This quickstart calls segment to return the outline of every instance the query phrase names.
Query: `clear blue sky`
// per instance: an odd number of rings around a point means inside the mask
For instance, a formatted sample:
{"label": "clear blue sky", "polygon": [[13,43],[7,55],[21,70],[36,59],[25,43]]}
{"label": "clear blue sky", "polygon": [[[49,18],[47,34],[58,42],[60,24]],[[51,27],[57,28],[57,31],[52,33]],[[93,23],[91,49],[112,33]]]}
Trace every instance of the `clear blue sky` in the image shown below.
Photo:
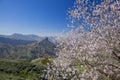
{"label": "clear blue sky", "polygon": [[62,32],[62,31],[67,29],[67,19],[65,19],[69,16],[66,16],[68,8],[72,7],[75,0],[0,0],[0,34],[11,34],[15,33],[30,34],[36,34],[42,36],[47,36],[56,35]]}

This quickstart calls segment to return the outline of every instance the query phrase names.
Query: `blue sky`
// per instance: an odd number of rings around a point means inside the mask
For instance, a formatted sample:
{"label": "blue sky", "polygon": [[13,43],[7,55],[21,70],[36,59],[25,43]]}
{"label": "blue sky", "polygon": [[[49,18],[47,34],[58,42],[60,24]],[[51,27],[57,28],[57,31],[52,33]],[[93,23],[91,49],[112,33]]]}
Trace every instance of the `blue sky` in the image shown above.
{"label": "blue sky", "polygon": [[15,33],[30,34],[36,34],[40,36],[49,36],[56,35],[63,32],[65,30],[67,30],[67,19],[65,19],[69,16],[66,16],[68,8],[72,7],[75,0],[0,0],[0,34],[11,34]]}

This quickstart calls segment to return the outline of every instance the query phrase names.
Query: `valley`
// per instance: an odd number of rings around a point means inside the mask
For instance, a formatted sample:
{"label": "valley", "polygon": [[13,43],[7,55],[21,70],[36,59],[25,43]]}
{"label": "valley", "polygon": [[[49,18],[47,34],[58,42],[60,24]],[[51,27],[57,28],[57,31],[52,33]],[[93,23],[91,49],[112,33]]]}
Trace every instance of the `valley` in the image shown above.
{"label": "valley", "polygon": [[[29,39],[25,38],[27,36],[22,35],[21,39],[18,34],[17,37],[20,39],[16,38],[15,38],[16,36],[14,35],[15,37],[2,36],[0,36],[0,80],[42,80],[44,76],[44,70],[47,66],[46,65],[47,63],[51,63],[54,58],[56,57],[55,50],[56,46],[55,43],[51,42],[48,37],[39,39],[39,40],[34,39],[35,37],[32,38],[28,40]],[[24,39],[22,38],[23,36],[24,38]]]}

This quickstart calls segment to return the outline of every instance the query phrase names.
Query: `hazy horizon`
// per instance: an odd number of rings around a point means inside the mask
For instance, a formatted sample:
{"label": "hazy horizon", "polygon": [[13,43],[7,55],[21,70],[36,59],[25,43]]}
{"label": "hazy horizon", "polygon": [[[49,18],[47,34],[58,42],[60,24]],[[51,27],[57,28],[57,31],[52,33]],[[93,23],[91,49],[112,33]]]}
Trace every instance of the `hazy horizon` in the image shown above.
{"label": "hazy horizon", "polygon": [[40,34],[34,33],[7,33],[9,34],[4,33],[0,33],[0,35],[6,35],[7,36],[15,34],[28,35],[36,35],[42,37],[43,37],[56,36],[58,36],[62,34],[62,33],[55,34],[53,33],[45,33],[47,34],[43,33],[45,34],[39,33]]}
{"label": "hazy horizon", "polygon": [[36,34],[32,33],[34,34],[30,33],[31,34],[27,33],[16,33],[6,34],[0,33],[0,35],[6,36],[10,36],[15,34],[22,35],[26,35],[24,36],[28,35],[26,36],[31,35],[33,35],[41,37],[52,37],[61,35],[61,32],[60,34],[56,34],[55,36],[55,34],[47,35],[42,35]]}

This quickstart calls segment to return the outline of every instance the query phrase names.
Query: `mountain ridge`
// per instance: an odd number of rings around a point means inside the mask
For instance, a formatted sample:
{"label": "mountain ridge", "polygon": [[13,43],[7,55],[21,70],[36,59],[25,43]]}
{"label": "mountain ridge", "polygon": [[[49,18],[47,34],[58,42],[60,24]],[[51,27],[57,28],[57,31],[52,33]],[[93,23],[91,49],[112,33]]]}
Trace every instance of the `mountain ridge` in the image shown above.
{"label": "mountain ridge", "polygon": [[36,42],[34,41],[21,40],[15,39],[4,37],[0,37],[0,44],[5,44],[14,46],[21,45],[25,45],[30,44]]}
{"label": "mountain ridge", "polygon": [[[0,43],[0,58],[3,59],[22,59],[31,60],[39,58],[50,57],[55,57],[55,50],[54,50],[56,47],[56,45],[48,40],[48,38],[44,38],[46,39],[41,40],[43,41],[30,43],[26,45],[27,44],[21,45],[12,45],[11,43],[9,44],[4,42]],[[6,42],[10,40],[9,38]],[[14,42],[17,41],[16,39]]]}
{"label": "mountain ridge", "polygon": [[41,37],[37,35],[31,34],[25,35],[27,34],[21,34],[15,33],[11,35],[0,35],[0,37],[10,38],[13,39],[22,40],[35,41],[40,41],[45,37]]}

